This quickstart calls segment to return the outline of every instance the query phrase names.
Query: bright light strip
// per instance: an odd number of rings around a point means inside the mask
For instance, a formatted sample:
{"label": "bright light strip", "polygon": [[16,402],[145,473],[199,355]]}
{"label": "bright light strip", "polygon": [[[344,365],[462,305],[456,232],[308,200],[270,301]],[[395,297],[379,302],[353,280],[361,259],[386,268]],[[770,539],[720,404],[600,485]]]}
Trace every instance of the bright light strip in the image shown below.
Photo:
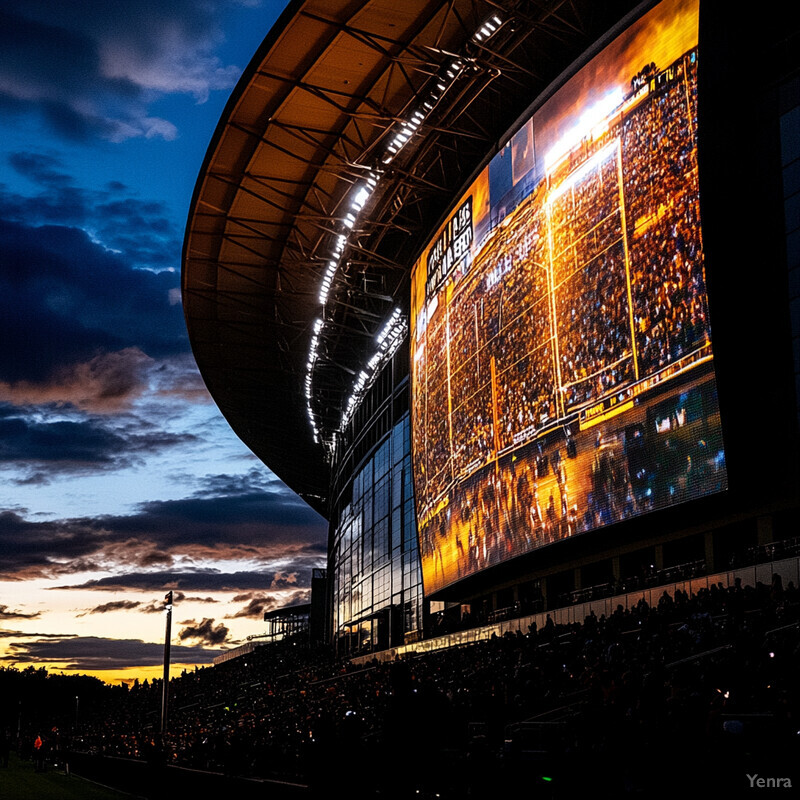
{"label": "bright light strip", "polygon": [[351,208],[357,212],[361,210],[366,202],[370,195],[370,190],[365,186],[361,186],[351,202]]}
{"label": "bright light strip", "polygon": [[421,103],[417,108],[413,109],[408,118],[400,121],[397,125],[394,136],[386,147],[385,153],[381,160],[383,164],[389,164],[425,120],[443,94],[458,77],[463,70],[464,66],[460,59],[455,59],[437,78],[435,87]]}
{"label": "bright light strip", "polygon": [[[384,165],[390,164],[419,128],[444,94],[460,75],[464,68],[462,61],[456,58],[437,75],[435,86],[407,118],[396,124],[393,138],[387,144],[379,162]],[[364,182],[357,187],[350,201],[350,209],[341,221],[343,230],[337,234],[319,289],[318,300],[324,311],[343,254],[348,243],[348,233],[354,229],[357,219],[377,185],[382,170],[377,161]],[[378,350],[368,362],[367,369],[359,374],[345,408],[340,429],[349,421],[354,409],[385,360],[393,354],[408,330],[399,308],[395,308],[389,320],[377,337]],[[315,321],[309,349],[304,386],[307,403],[307,412],[316,443],[320,441],[318,426],[312,406],[313,386],[313,371],[317,360],[319,344],[324,333],[324,316]],[[473,40],[491,36],[504,22],[494,14],[473,35]],[[336,434],[336,430],[325,443],[331,451],[335,447]]]}
{"label": "bright light strip", "polygon": [[378,374],[383,365],[392,357],[404,339],[407,331],[407,323],[399,308],[395,308],[390,318],[376,337],[378,347],[376,351],[367,363],[366,369],[362,369],[352,388],[351,393],[345,405],[339,428],[340,431],[348,424],[356,408]]}
{"label": "bright light strip", "polygon": [[503,19],[496,14],[494,14],[485,20],[473,35],[473,40],[482,42],[492,37],[499,29],[503,24]]}

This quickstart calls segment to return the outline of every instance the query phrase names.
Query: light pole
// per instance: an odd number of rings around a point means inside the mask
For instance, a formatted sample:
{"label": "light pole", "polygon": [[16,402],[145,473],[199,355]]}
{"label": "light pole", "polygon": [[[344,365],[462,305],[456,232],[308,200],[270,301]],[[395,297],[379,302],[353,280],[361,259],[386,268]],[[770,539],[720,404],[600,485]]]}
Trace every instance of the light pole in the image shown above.
{"label": "light pole", "polygon": [[163,680],[162,695],[161,722],[161,732],[162,736],[166,733],[168,713],[169,677],[170,655],[171,622],[173,602],[173,592],[169,591],[165,597],[166,624],[164,654]]}

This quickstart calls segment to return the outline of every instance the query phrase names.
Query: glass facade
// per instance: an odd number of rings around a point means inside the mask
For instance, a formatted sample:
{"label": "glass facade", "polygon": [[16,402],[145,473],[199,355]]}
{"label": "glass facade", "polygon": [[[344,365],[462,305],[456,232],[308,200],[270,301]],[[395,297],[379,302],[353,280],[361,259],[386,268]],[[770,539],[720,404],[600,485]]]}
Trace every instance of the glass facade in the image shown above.
{"label": "glass facade", "polygon": [[396,646],[413,640],[420,635],[422,626],[422,589],[412,483],[409,413],[405,413],[380,442],[353,479],[350,500],[341,506],[333,536],[333,578],[334,628],[338,653],[351,655]]}

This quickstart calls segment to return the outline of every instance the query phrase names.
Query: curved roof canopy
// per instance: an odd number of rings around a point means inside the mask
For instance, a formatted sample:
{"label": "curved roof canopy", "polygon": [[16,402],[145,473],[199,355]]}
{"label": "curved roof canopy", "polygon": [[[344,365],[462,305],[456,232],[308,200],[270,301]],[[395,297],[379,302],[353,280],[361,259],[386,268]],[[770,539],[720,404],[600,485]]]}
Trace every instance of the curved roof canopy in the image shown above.
{"label": "curved roof canopy", "polygon": [[498,138],[571,62],[635,5],[631,2],[584,0],[294,0],[279,19],[245,71],[224,112],[211,143],[193,197],[185,236],[182,280],[185,315],[195,357],[210,392],[236,433],[277,475],[321,513],[327,512],[330,447],[359,377],[380,348],[376,340],[389,321],[406,314],[409,270],[432,228],[469,176],[498,147]]}

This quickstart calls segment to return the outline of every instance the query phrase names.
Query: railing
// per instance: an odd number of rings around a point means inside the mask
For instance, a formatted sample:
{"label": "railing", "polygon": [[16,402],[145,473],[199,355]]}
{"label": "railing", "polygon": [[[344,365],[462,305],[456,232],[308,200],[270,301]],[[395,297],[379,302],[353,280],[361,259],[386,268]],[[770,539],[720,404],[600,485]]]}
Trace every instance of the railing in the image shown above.
{"label": "railing", "polygon": [[529,614],[459,631],[455,631],[426,639],[412,645],[404,645],[384,651],[372,653],[365,657],[352,659],[353,663],[363,663],[371,659],[386,660],[405,655],[427,652],[488,639],[493,635],[501,636],[507,633],[527,632],[532,624],[540,629],[545,625],[549,616],[555,625],[566,625],[583,622],[592,612],[598,617],[612,615],[618,606],[628,610],[643,601],[652,607],[656,607],[664,591],[673,596],[678,589],[690,595],[709,588],[713,585],[732,586],[738,578],[743,586],[754,586],[758,583],[770,585],[774,573],[780,575],[785,587],[790,580],[800,587],[800,557],[793,557],[715,573],[676,580],[669,583],[634,590],[604,598],[568,605],[545,612]]}

